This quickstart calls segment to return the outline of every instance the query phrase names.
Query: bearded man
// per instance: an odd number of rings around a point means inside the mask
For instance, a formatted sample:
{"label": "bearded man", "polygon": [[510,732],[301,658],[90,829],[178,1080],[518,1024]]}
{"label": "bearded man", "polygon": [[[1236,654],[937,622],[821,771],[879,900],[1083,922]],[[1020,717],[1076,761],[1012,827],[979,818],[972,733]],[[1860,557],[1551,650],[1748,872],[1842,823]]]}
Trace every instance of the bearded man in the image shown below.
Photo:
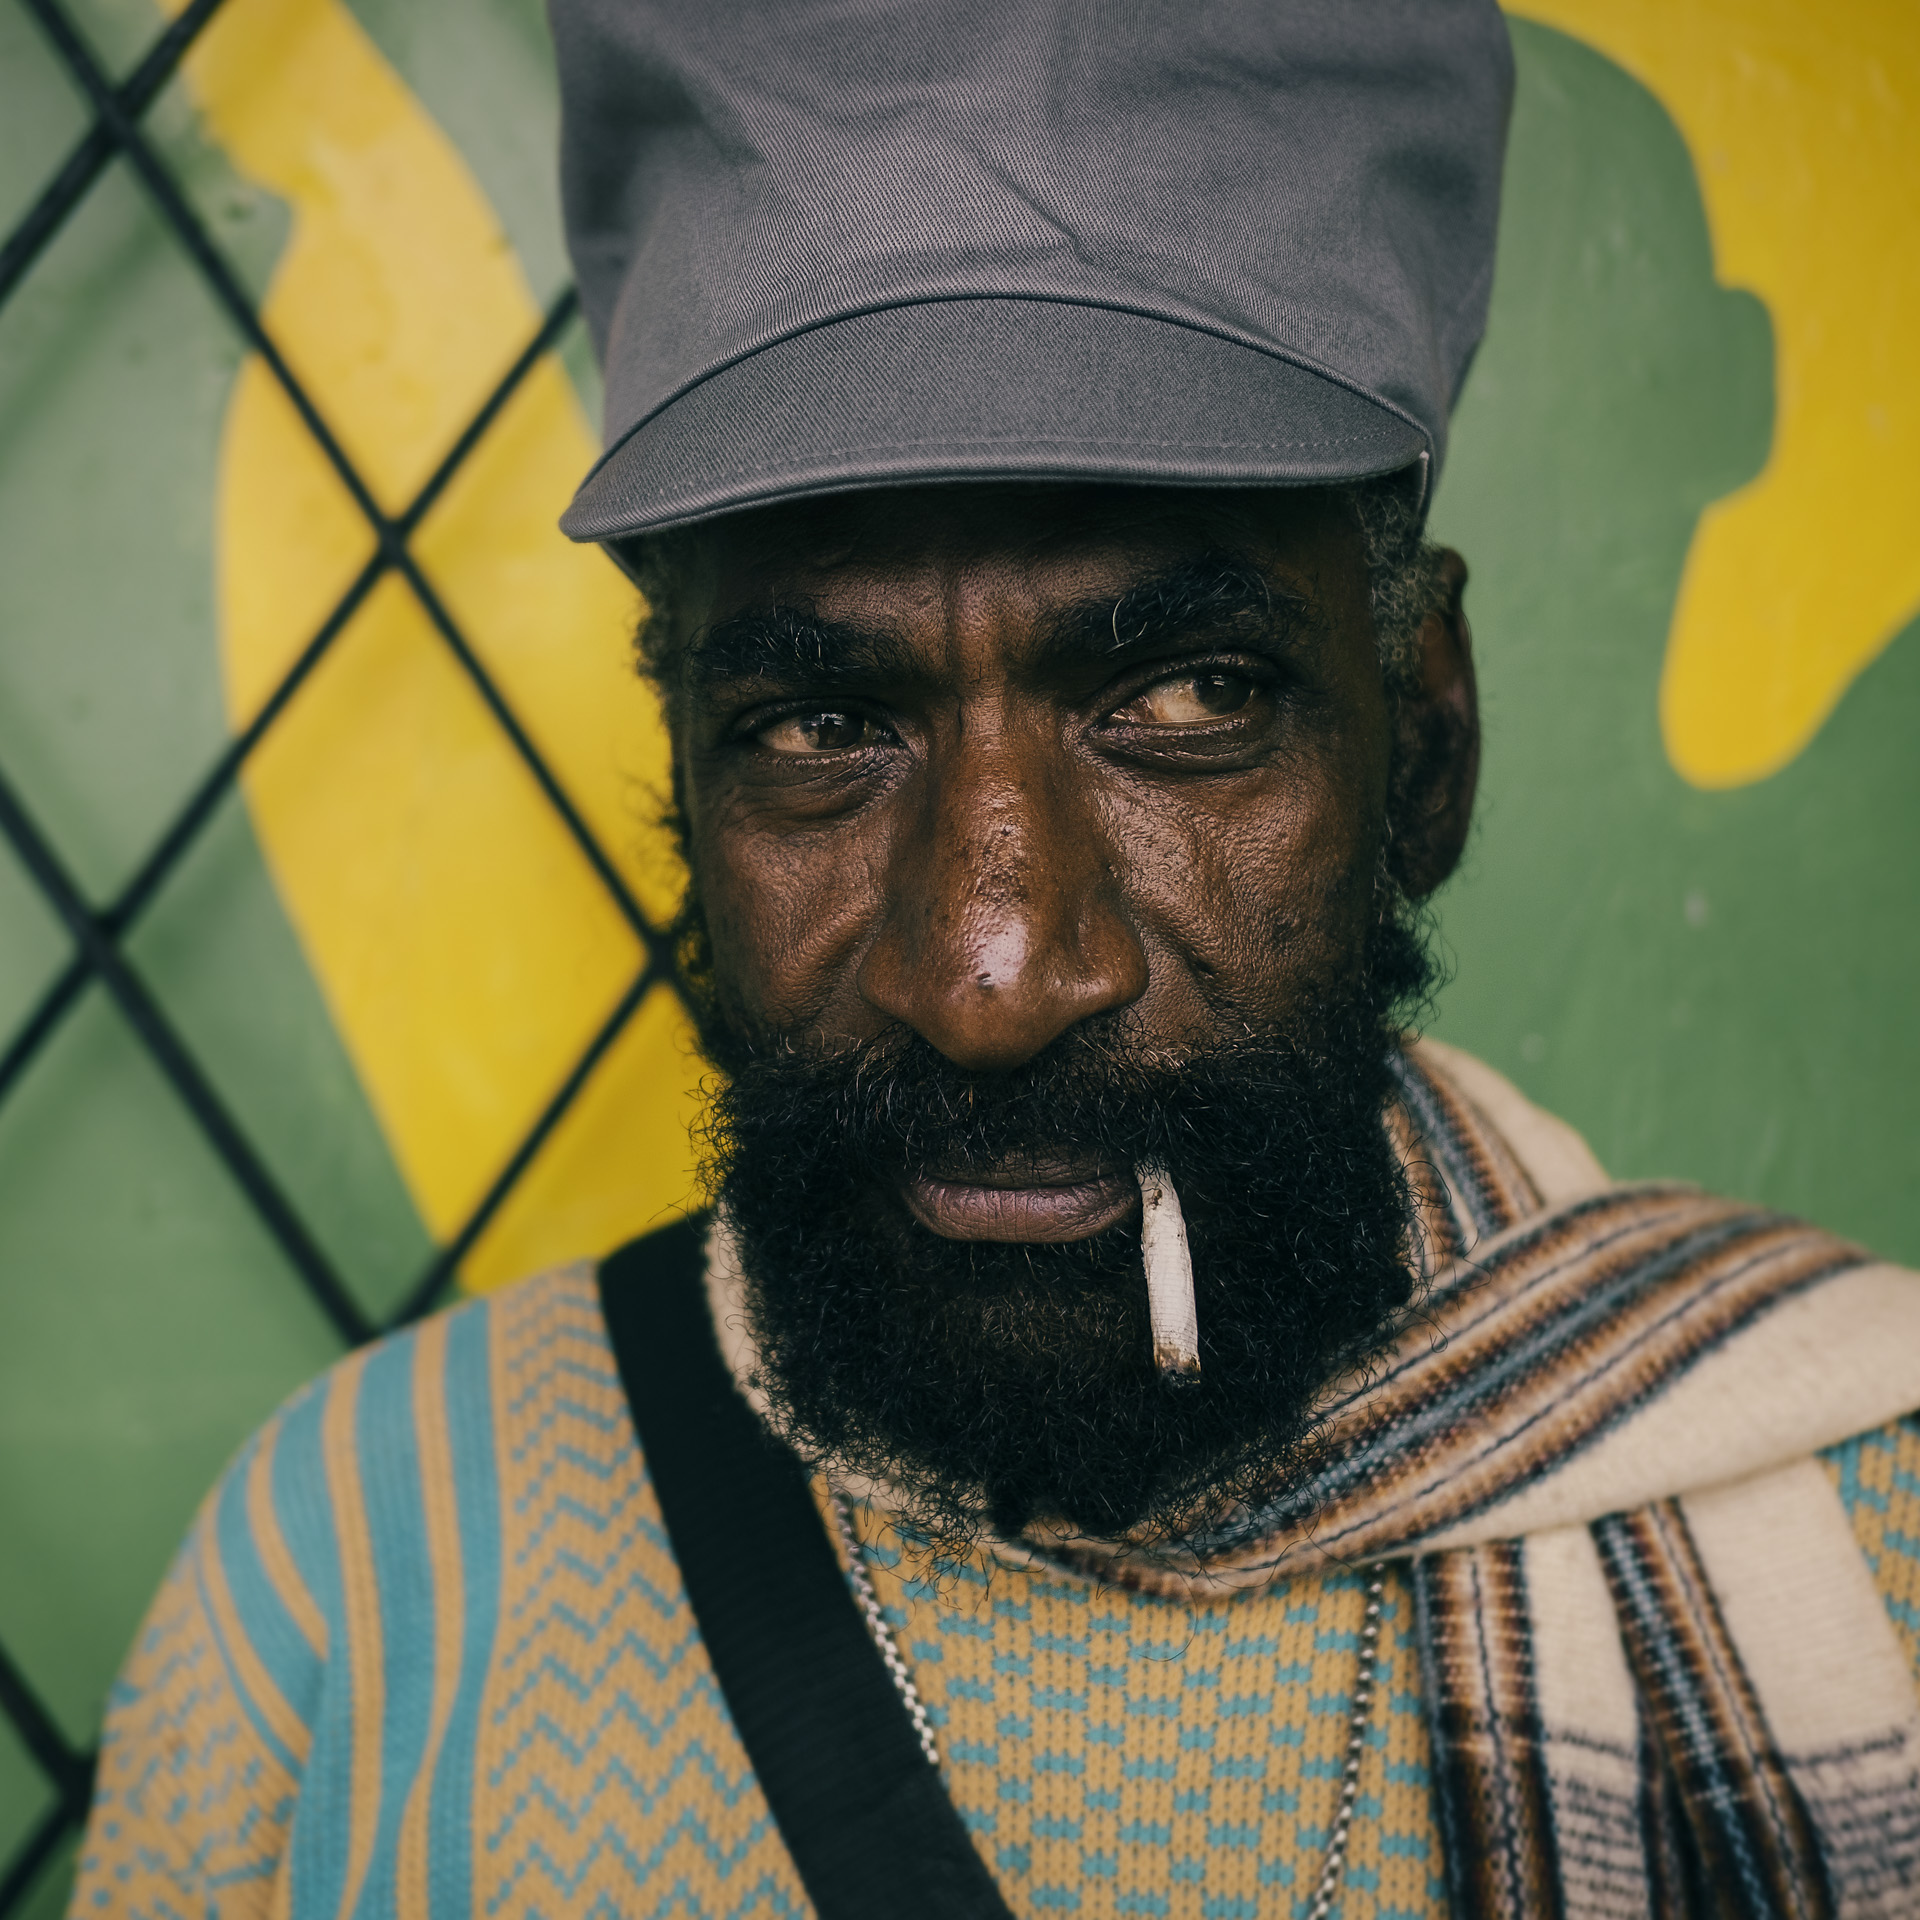
{"label": "bearded man", "polygon": [[1479,742],[1461,560],[1421,534],[1454,400],[1485,315],[1511,65],[1499,16],[1481,0],[1125,9],[1094,0],[930,8],[556,0],[570,239],[607,380],[608,451],[567,516],[643,585],[692,885],[677,939],[717,1089],[710,1215],[453,1313],[350,1360],[285,1409],[229,1470],[157,1603],[114,1703],[77,1913],[327,1914],[1884,1915],[1920,1913],[1920,1434],[1920,1282],[1812,1229],[1673,1185],[1613,1186],[1578,1138],[1472,1059],[1411,1035],[1432,977],[1420,916],[1467,837]]}

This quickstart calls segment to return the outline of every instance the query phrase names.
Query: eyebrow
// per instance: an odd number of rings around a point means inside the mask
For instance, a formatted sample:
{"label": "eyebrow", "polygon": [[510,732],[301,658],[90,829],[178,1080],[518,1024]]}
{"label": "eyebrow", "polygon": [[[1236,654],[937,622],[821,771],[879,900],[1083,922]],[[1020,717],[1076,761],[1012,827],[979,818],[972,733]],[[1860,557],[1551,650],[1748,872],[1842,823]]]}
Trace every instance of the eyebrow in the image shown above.
{"label": "eyebrow", "polygon": [[1311,608],[1303,595],[1275,586],[1251,563],[1232,555],[1208,553],[1186,560],[1132,585],[1115,601],[1087,602],[1066,610],[1049,633],[1048,650],[1099,659],[1209,634],[1291,641],[1304,625]]}
{"label": "eyebrow", "polygon": [[[1193,557],[1132,584],[1116,598],[1092,596],[1055,611],[1041,631],[1035,654],[1049,664],[1096,663],[1211,634],[1289,644],[1305,625],[1310,609],[1303,595],[1273,586],[1259,570],[1239,557],[1210,553]],[[926,667],[904,635],[890,628],[821,618],[803,603],[744,610],[704,631],[687,649],[692,677],[703,681],[761,680],[821,687],[923,677]]]}
{"label": "eyebrow", "polygon": [[712,681],[762,679],[830,686],[843,682],[910,676],[913,653],[903,636],[889,629],[821,618],[804,605],[777,604],[734,614],[701,633],[688,647],[688,664],[694,677]]}

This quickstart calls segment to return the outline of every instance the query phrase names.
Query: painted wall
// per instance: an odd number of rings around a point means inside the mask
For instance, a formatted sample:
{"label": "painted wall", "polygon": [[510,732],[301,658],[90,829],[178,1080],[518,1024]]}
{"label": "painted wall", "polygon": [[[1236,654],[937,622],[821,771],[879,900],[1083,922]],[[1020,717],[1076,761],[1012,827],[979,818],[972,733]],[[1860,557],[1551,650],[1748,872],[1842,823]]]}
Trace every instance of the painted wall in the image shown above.
{"label": "painted wall", "polygon": [[[1489,737],[1482,814],[1466,870],[1439,903],[1453,974],[1436,1025],[1582,1127],[1616,1173],[1680,1175],[1786,1207],[1920,1262],[1920,1022],[1914,1011],[1920,824],[1920,514],[1920,248],[1920,25],[1904,5],[1740,0],[1541,0],[1514,26],[1521,81],[1493,324],[1464,398],[1434,523],[1467,554]],[[638,964],[638,953],[404,595],[379,589],[132,942],[133,955],[371,1309],[391,1301],[465,1210]],[[0,315],[0,762],[96,899],[107,897],[364,556],[364,538],[128,178],[111,173]],[[0,1638],[79,1739],[194,1500],[240,1436],[337,1348],[162,1085],[97,994],[87,998],[0,1109]],[[534,0],[234,0],[150,124],[388,505],[406,497],[565,279],[554,214],[552,73]],[[421,557],[645,903],[664,911],[674,878],[658,834],[659,734],[621,658],[633,607],[611,570],[550,530],[591,444],[594,381],[576,346],[517,400],[489,451],[422,528]],[[692,1061],[672,1002],[649,1005],[466,1267],[475,1286],[610,1243],[688,1197]],[[0,229],[28,205],[85,120],[22,11],[0,9]],[[62,935],[0,852],[0,1045],[63,961]],[[149,0],[86,0],[80,15],[115,72],[127,68],[159,24]],[[0,1730],[0,1858],[42,1805],[34,1773]]]}

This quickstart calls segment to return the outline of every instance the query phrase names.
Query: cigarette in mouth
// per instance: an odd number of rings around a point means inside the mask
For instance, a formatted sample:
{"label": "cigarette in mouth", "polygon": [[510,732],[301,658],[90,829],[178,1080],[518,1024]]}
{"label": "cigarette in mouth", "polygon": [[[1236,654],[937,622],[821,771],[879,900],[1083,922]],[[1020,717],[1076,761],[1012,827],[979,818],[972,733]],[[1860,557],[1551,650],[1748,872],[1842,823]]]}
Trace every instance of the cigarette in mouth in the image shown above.
{"label": "cigarette in mouth", "polygon": [[1197,1320],[1189,1246],[1179,1198],[1166,1169],[1155,1162],[1142,1161],[1135,1168],[1142,1199],[1142,1244],[1155,1363],[1165,1375],[1186,1375],[1198,1372]]}

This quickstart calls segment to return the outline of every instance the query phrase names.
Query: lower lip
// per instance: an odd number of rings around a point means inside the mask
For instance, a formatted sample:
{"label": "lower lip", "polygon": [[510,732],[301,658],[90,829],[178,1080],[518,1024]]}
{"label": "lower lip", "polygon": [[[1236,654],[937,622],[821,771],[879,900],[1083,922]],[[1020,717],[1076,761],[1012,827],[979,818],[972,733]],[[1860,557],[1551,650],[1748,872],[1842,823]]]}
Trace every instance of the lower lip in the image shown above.
{"label": "lower lip", "polygon": [[1069,1242],[1089,1238],[1138,1214],[1139,1192],[1134,1181],[1116,1176],[1069,1185],[1008,1188],[943,1181],[922,1176],[908,1180],[902,1189],[906,1204],[917,1220],[937,1235],[954,1240],[1029,1243]]}

